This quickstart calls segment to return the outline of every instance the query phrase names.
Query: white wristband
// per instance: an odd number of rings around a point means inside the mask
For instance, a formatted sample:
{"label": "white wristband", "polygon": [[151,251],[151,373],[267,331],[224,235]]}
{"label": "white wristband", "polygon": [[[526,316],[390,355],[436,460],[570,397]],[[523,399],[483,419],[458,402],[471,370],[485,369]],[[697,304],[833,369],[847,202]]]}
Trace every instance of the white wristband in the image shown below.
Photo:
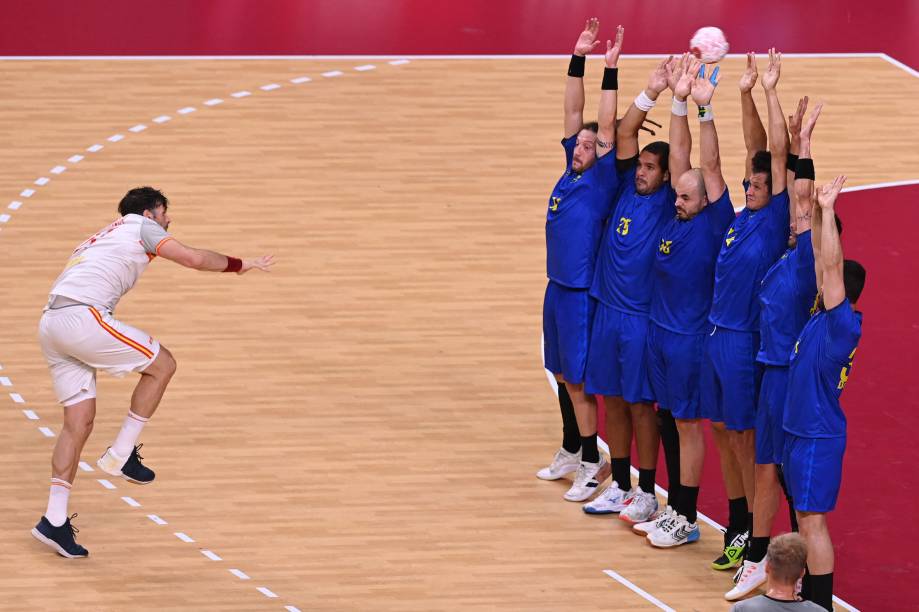
{"label": "white wristband", "polygon": [[680,101],[673,97],[672,102],[671,111],[673,115],[678,116],[684,117],[688,115],[688,104],[686,100]]}
{"label": "white wristband", "polygon": [[714,117],[712,106],[710,105],[703,105],[698,107],[698,117],[700,122],[706,122],[713,121]]}
{"label": "white wristband", "polygon": [[651,99],[642,91],[636,98],[634,102],[635,106],[642,111],[647,112],[651,110],[656,104],[656,101]]}

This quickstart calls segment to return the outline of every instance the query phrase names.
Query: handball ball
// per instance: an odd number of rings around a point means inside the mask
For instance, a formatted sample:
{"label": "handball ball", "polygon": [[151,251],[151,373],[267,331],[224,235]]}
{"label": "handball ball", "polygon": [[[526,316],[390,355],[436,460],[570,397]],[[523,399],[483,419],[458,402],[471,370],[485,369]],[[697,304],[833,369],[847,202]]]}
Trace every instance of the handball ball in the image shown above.
{"label": "handball ball", "polygon": [[720,28],[710,26],[701,28],[695,32],[690,42],[690,49],[692,53],[704,63],[714,63],[719,61],[727,54],[729,47],[724,34]]}

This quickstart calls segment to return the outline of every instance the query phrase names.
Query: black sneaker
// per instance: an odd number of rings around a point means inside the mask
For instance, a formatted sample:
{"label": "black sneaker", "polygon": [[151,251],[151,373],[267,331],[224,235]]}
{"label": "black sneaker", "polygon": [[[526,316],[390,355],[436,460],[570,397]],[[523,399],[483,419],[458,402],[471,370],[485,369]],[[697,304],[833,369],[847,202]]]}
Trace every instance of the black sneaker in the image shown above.
{"label": "black sneaker", "polygon": [[77,516],[76,512],[60,526],[55,528],[44,515],[31,533],[36,539],[50,547],[63,557],[70,558],[78,558],[87,557],[89,553],[84,547],[76,543],[74,539],[74,534],[80,531],[70,521]]}
{"label": "black sneaker", "polygon": [[131,482],[138,484],[147,484],[153,481],[155,477],[154,471],[145,466],[141,462],[143,457],[139,455],[139,449],[144,445],[141,444],[134,447],[133,451],[121,469],[123,478]]}
{"label": "black sneaker", "polygon": [[722,553],[718,558],[711,563],[713,569],[722,570],[727,570],[736,567],[742,563],[747,549],[748,543],[749,531],[737,532],[729,530],[724,534],[724,545]]}

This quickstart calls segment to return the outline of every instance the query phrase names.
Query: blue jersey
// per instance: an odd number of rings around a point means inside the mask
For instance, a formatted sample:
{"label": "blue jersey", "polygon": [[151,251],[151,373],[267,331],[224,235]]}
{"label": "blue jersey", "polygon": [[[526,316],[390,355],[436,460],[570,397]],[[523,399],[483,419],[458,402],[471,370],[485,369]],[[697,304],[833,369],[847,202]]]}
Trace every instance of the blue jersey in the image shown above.
{"label": "blue jersey", "polygon": [[816,300],[817,292],[813,246],[811,240],[811,232],[807,231],[798,236],[796,247],[788,250],[766,273],[762,280],[759,301],[761,306],[760,321],[760,348],[756,361],[771,365],[787,366],[796,340],[808,319],[816,310]]}
{"label": "blue jersey", "polygon": [[666,224],[662,231],[653,268],[654,274],[654,284],[652,292],[650,318],[658,325],[672,332],[684,334],[699,334],[711,330],[707,323],[713,292],[715,264],[724,233],[735,217],[727,188],[716,201],[709,203],[696,217],[685,221],[675,217]]}
{"label": "blue jersey", "polygon": [[613,212],[607,224],[590,293],[593,297],[614,308],[628,313],[645,314],[649,313],[653,280],[653,266],[663,226],[675,216],[675,193],[670,184],[666,183],[649,195],[641,195],[636,192],[634,181],[637,165],[620,174],[620,194]]}
{"label": "blue jersey", "polygon": [[812,438],[844,437],[846,433],[846,419],[839,402],[840,395],[848,380],[861,331],[862,314],[853,310],[847,298],[831,310],[819,312],[807,322],[791,354],[788,387],[783,425],[785,431],[799,437]]}
{"label": "blue jersey", "polygon": [[756,211],[746,208],[739,214],[726,233],[716,262],[714,291],[711,313],[709,319],[712,324],[736,331],[758,332],[760,308],[758,297],[761,281],[766,272],[786,248],[789,230],[788,225],[789,201],[787,190],[773,196],[765,207]]}
{"label": "blue jersey", "polygon": [[597,159],[593,165],[582,173],[574,173],[571,166],[577,135],[561,140],[566,154],[566,170],[555,186],[549,200],[546,224],[547,276],[556,283],[571,288],[589,288],[593,277],[597,251],[603,232],[603,225],[609,213],[613,199],[618,187],[618,179],[615,166],[615,155],[612,151]]}

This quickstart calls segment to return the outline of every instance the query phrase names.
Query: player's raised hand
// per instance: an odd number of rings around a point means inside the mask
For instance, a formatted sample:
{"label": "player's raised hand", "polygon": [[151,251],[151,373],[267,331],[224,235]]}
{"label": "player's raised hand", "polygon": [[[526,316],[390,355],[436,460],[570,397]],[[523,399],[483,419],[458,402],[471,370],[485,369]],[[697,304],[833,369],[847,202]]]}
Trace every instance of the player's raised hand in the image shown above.
{"label": "player's raised hand", "polygon": [[755,53],[751,52],[747,52],[747,66],[740,80],[739,86],[742,94],[752,90],[758,78],[758,73]]}
{"label": "player's raised hand", "polygon": [[847,178],[844,174],[835,178],[833,182],[823,185],[817,192],[817,201],[822,209],[832,211],[839,193]]}
{"label": "player's raised hand", "polygon": [[693,81],[692,88],[692,96],[693,100],[697,105],[702,106],[710,104],[712,98],[719,81],[718,76],[720,70],[720,66],[715,66],[709,77],[705,77],[705,65],[698,70],[698,77]]}
{"label": "player's raised hand", "polygon": [[615,38],[615,42],[607,40],[607,49],[605,57],[606,61],[606,67],[613,68],[617,68],[620,53],[621,53],[624,30],[623,26],[618,25]]}
{"label": "player's raised hand", "polygon": [[800,137],[803,118],[806,111],[809,100],[808,96],[805,96],[800,99],[795,114],[788,116],[788,125],[789,133],[792,139]]}
{"label": "player's raised hand", "polygon": [[649,78],[648,84],[648,88],[658,93],[658,94],[668,87],[667,75],[667,66],[674,57],[671,55],[660,63],[652,72]]}
{"label": "player's raised hand", "polygon": [[810,139],[817,120],[823,107],[823,103],[819,102],[807,118],[802,124],[801,129],[801,138]]}
{"label": "player's raised hand", "polygon": [[586,23],[584,31],[580,35],[575,46],[574,55],[585,56],[591,53],[601,43],[597,38],[597,34],[599,30],[599,20],[596,18],[589,18]]}
{"label": "player's raised hand", "polygon": [[674,90],[674,97],[681,101],[685,101],[689,95],[696,75],[701,65],[701,61],[695,57],[689,56],[683,67],[683,71],[680,75]]}
{"label": "player's raised hand", "polygon": [[673,57],[666,67],[668,87],[675,92],[679,80],[683,74],[686,63],[688,61],[689,53],[687,52],[681,56],[679,60]]}
{"label": "player's raised hand", "polygon": [[769,65],[762,78],[762,82],[763,88],[767,91],[774,90],[778,82],[781,69],[781,53],[776,51],[775,48],[769,48]]}
{"label": "player's raised hand", "polygon": [[266,255],[255,259],[247,259],[242,261],[241,269],[236,273],[241,275],[252,269],[258,269],[267,273],[274,264],[273,255]]}

